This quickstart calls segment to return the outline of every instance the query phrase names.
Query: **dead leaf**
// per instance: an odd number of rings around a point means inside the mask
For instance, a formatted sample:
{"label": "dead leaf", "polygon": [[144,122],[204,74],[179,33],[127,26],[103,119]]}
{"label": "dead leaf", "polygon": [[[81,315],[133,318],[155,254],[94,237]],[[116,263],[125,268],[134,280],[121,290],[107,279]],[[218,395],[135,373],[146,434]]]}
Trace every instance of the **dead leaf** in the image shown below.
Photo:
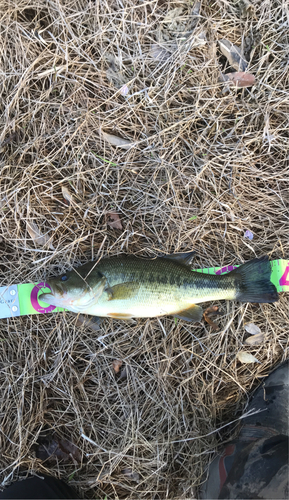
{"label": "dead leaf", "polygon": [[191,15],[194,16],[198,16],[200,14],[201,2],[197,1],[196,1],[191,11]]}
{"label": "dead leaf", "polygon": [[119,380],[123,380],[127,378],[128,374],[127,373],[127,369],[125,368],[121,371],[120,375]]}
{"label": "dead leaf", "polygon": [[158,62],[163,62],[169,59],[172,54],[171,53],[171,52],[162,46],[158,44],[152,44],[150,52],[151,57],[155,60],[160,61]]}
{"label": "dead leaf", "polygon": [[5,139],[4,139],[2,143],[0,143],[0,148],[1,148],[10,143],[18,136],[16,135],[18,134],[14,133],[10,135]]}
{"label": "dead leaf", "polygon": [[121,472],[123,475],[132,480],[138,482],[140,478],[139,474],[131,469],[132,468],[124,468],[126,469],[122,469]]}
{"label": "dead leaf", "polygon": [[231,66],[235,69],[243,72],[247,69],[248,63],[245,58],[240,48],[230,42],[230,41],[223,39],[218,41],[219,45],[219,46],[222,53],[228,60]]}
{"label": "dead leaf", "polygon": [[117,147],[119,147],[125,149],[130,149],[133,145],[134,144],[130,141],[126,139],[121,138],[112,134],[111,134],[101,131],[101,133],[104,139],[111,144]]}
{"label": "dead leaf", "polygon": [[253,355],[244,351],[239,351],[236,357],[241,363],[260,363]]}
{"label": "dead leaf", "polygon": [[247,0],[242,0],[244,5],[242,11],[243,14],[247,14],[253,17],[255,17],[256,13],[256,9],[254,5],[250,2]]}
{"label": "dead leaf", "polygon": [[172,23],[183,14],[183,8],[181,7],[178,8],[176,8],[169,11],[163,20],[164,23]]}
{"label": "dead leaf", "polygon": [[[36,245],[45,246],[51,238],[48,234],[43,235],[42,233],[39,229],[37,225],[34,221],[26,221],[26,227],[29,234],[31,238],[34,242]],[[51,242],[49,245],[49,249],[55,250]]]}
{"label": "dead leaf", "polygon": [[120,90],[120,94],[125,97],[129,92],[129,89],[127,85],[123,85]]}
{"label": "dead leaf", "polygon": [[54,435],[47,438],[42,439],[36,450],[36,457],[42,460],[54,463],[58,461],[69,462],[74,462],[81,463],[81,454],[79,450],[72,442]]}
{"label": "dead leaf", "polygon": [[121,360],[116,359],[116,360],[113,361],[112,365],[115,372],[115,373],[119,373],[121,367],[123,363]]}
{"label": "dead leaf", "polygon": [[110,220],[107,220],[107,224],[112,228],[121,230],[123,228],[122,225],[119,215],[115,212],[109,212],[107,215]]}
{"label": "dead leaf", "polygon": [[238,88],[243,88],[250,87],[254,85],[256,81],[254,75],[250,74],[251,73],[239,72],[234,72],[232,73],[222,74],[222,81],[227,81],[229,84],[234,85]]}
{"label": "dead leaf", "polygon": [[73,195],[71,194],[66,186],[62,186],[62,193],[63,197],[68,203],[70,205],[74,202],[73,197]]}
{"label": "dead leaf", "polygon": [[218,325],[214,322],[212,320],[210,317],[210,315],[215,315],[220,313],[216,312],[218,311],[218,306],[210,306],[203,312],[204,319],[215,331],[219,329]]}
{"label": "dead leaf", "polygon": [[260,334],[253,335],[250,337],[246,339],[244,343],[251,346],[258,345],[263,343],[265,339],[265,335],[262,333],[258,333]]}
{"label": "dead leaf", "polygon": [[250,334],[252,335],[256,335],[261,333],[261,331],[259,327],[253,323],[248,323],[244,325],[245,330]]}
{"label": "dead leaf", "polygon": [[197,23],[196,16],[184,13],[182,6],[171,10],[170,9],[160,24],[158,31],[157,29],[156,37],[158,42],[170,41],[174,40],[178,40],[178,44],[185,41],[192,33],[193,29]]}
{"label": "dead leaf", "polygon": [[108,70],[106,71],[106,75],[109,81],[116,87],[120,89],[121,88],[125,85],[126,81],[126,79],[121,70],[121,64],[118,58],[117,58],[112,54],[108,53],[106,56],[106,59],[109,66]]}

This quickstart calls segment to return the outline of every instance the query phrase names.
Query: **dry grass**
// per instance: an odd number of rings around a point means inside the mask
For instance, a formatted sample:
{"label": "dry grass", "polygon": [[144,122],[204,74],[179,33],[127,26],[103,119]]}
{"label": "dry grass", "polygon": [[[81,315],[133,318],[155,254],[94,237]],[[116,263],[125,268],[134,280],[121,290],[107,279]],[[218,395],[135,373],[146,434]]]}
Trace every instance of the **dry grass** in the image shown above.
{"label": "dry grass", "polygon": [[[1,64],[1,117],[0,140],[1,259],[2,285],[40,280],[93,258],[125,252],[149,257],[165,252],[196,250],[195,268],[235,263],[268,253],[271,259],[288,257],[288,128],[289,106],[288,81],[288,8],[286,2],[253,0],[254,8],[244,12],[242,3],[222,0],[202,1],[199,16],[192,17],[193,1],[173,2],[162,0],[98,0],[42,1],[0,0]],[[206,324],[191,325],[171,318],[140,320],[134,324],[105,320],[100,333],[76,325],[76,317],[71,313],[1,320],[0,369],[1,456],[0,464],[3,486],[18,477],[19,472],[52,473],[78,487],[80,494],[95,498],[193,498],[220,437],[227,440],[236,427],[225,427],[220,433],[215,430],[239,417],[257,380],[288,356],[288,298],[281,294],[279,303],[268,305],[221,303],[220,331],[214,334]],[[255,88],[227,91],[217,78],[226,63],[215,42],[222,37],[244,47],[250,57],[249,71],[257,76]],[[83,463],[48,467],[33,456],[33,445],[46,427],[76,442],[83,455]],[[242,366],[234,360],[246,337],[243,322],[252,321],[268,334],[264,345],[248,348],[262,363]],[[103,140],[101,130],[134,142],[132,149],[120,149]],[[26,222],[36,223],[48,242],[32,241]],[[107,224],[106,213],[118,211],[124,230],[113,229]],[[163,22],[168,11],[182,6],[181,18],[173,25]],[[122,377],[116,377],[111,363],[120,358],[126,370]],[[61,188],[67,188],[74,198],[70,206],[65,205]],[[246,229],[253,231],[254,239],[248,242],[243,236]],[[126,83],[130,94],[123,96],[120,89]]]}

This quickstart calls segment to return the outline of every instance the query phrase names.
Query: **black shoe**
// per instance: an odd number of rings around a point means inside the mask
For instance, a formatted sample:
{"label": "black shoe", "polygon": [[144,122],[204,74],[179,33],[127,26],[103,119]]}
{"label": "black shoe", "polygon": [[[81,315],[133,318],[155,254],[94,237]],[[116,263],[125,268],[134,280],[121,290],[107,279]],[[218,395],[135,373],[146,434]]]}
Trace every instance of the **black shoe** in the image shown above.
{"label": "black shoe", "polygon": [[217,499],[221,498],[228,499],[284,499],[289,498],[288,441],[289,391],[289,359],[269,375],[255,392],[245,412],[251,411],[255,414],[246,417],[241,421],[243,426],[237,439],[226,445],[221,456],[217,457],[210,465],[207,481],[203,485],[200,495],[204,499]]}

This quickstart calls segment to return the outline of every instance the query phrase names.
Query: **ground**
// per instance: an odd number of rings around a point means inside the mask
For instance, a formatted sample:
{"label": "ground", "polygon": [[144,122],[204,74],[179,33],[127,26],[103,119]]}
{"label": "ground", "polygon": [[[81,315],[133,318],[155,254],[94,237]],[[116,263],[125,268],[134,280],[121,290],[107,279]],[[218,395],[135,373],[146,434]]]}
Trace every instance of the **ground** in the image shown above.
{"label": "ground", "polygon": [[[41,281],[89,260],[122,253],[155,258],[158,254],[195,250],[194,268],[239,264],[267,253],[270,259],[288,258],[288,102],[288,34],[289,12],[285,2],[268,0],[236,1],[96,0],[44,1],[0,0],[1,64],[0,130],[1,285]],[[126,498],[183,499],[195,496],[220,440],[235,435],[237,422],[252,390],[277,364],[288,357],[288,297],[284,292],[276,304],[250,304],[215,302],[221,313],[216,332],[206,322],[191,324],[169,318],[136,320],[134,324],[106,319],[99,330],[68,312],[0,320],[0,375],[1,451],[0,464],[2,487],[18,477],[20,473],[53,474],[76,486],[81,496],[102,499]],[[221,73],[233,72],[218,42],[224,38],[242,49],[249,63],[247,69],[257,80],[253,87],[237,89],[221,81]],[[36,457],[35,446],[45,431],[75,444],[79,452],[50,463]],[[248,335],[243,324],[253,322],[266,336],[261,344],[251,347],[243,344]],[[254,355],[259,363],[241,364],[235,357],[242,349]]]}

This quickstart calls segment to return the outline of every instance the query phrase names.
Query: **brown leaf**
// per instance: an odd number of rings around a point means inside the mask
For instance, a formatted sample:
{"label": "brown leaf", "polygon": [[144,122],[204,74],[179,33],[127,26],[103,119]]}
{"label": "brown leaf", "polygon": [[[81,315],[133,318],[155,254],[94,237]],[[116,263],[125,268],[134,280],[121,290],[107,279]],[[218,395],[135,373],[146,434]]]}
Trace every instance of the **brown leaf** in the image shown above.
{"label": "brown leaf", "polygon": [[242,53],[241,49],[229,41],[225,39],[219,40],[219,46],[221,51],[225,56],[228,60],[231,66],[232,67],[237,70],[241,71],[245,71],[248,65],[248,63]]}
{"label": "brown leaf", "polygon": [[107,214],[108,218],[107,223],[111,228],[118,229],[122,230],[122,224],[119,215],[115,212],[110,212]]}
{"label": "brown leaf", "polygon": [[130,140],[124,139],[120,137],[101,131],[101,133],[104,139],[111,144],[117,147],[119,147],[125,149],[129,149],[131,148],[133,144]]}
{"label": "brown leaf", "polygon": [[[39,229],[37,225],[34,221],[26,221],[26,224],[27,230],[31,238],[35,243],[36,245],[45,246],[50,239],[51,239],[49,235],[47,234],[43,235],[41,231]],[[49,245],[49,249],[55,250],[51,242]]]}
{"label": "brown leaf", "polygon": [[77,463],[81,463],[81,454],[79,450],[72,442],[54,435],[42,440],[36,450],[36,454],[37,458],[51,462],[61,461],[66,462],[72,462],[76,461]]}
{"label": "brown leaf", "polygon": [[115,372],[115,373],[119,373],[121,367],[123,363],[121,360],[116,359],[116,360],[113,361],[112,365]]}
{"label": "brown leaf", "polygon": [[223,81],[227,81],[229,84],[234,85],[238,88],[244,88],[253,86],[255,83],[255,78],[253,74],[242,72],[236,72],[232,73],[222,74],[222,77]]}
{"label": "brown leaf", "polygon": [[253,346],[258,345],[263,343],[265,339],[265,335],[262,333],[258,333],[260,334],[255,334],[250,337],[246,339],[244,343],[248,345]]}
{"label": "brown leaf", "polygon": [[65,201],[70,205],[72,204],[74,200],[73,201],[73,196],[69,191],[66,186],[62,186],[62,194]]}
{"label": "brown leaf", "polygon": [[204,317],[204,319],[215,331],[219,329],[218,325],[214,322],[211,320],[210,315],[215,315],[220,313],[216,312],[218,311],[218,306],[210,306],[205,310],[203,315]]}

